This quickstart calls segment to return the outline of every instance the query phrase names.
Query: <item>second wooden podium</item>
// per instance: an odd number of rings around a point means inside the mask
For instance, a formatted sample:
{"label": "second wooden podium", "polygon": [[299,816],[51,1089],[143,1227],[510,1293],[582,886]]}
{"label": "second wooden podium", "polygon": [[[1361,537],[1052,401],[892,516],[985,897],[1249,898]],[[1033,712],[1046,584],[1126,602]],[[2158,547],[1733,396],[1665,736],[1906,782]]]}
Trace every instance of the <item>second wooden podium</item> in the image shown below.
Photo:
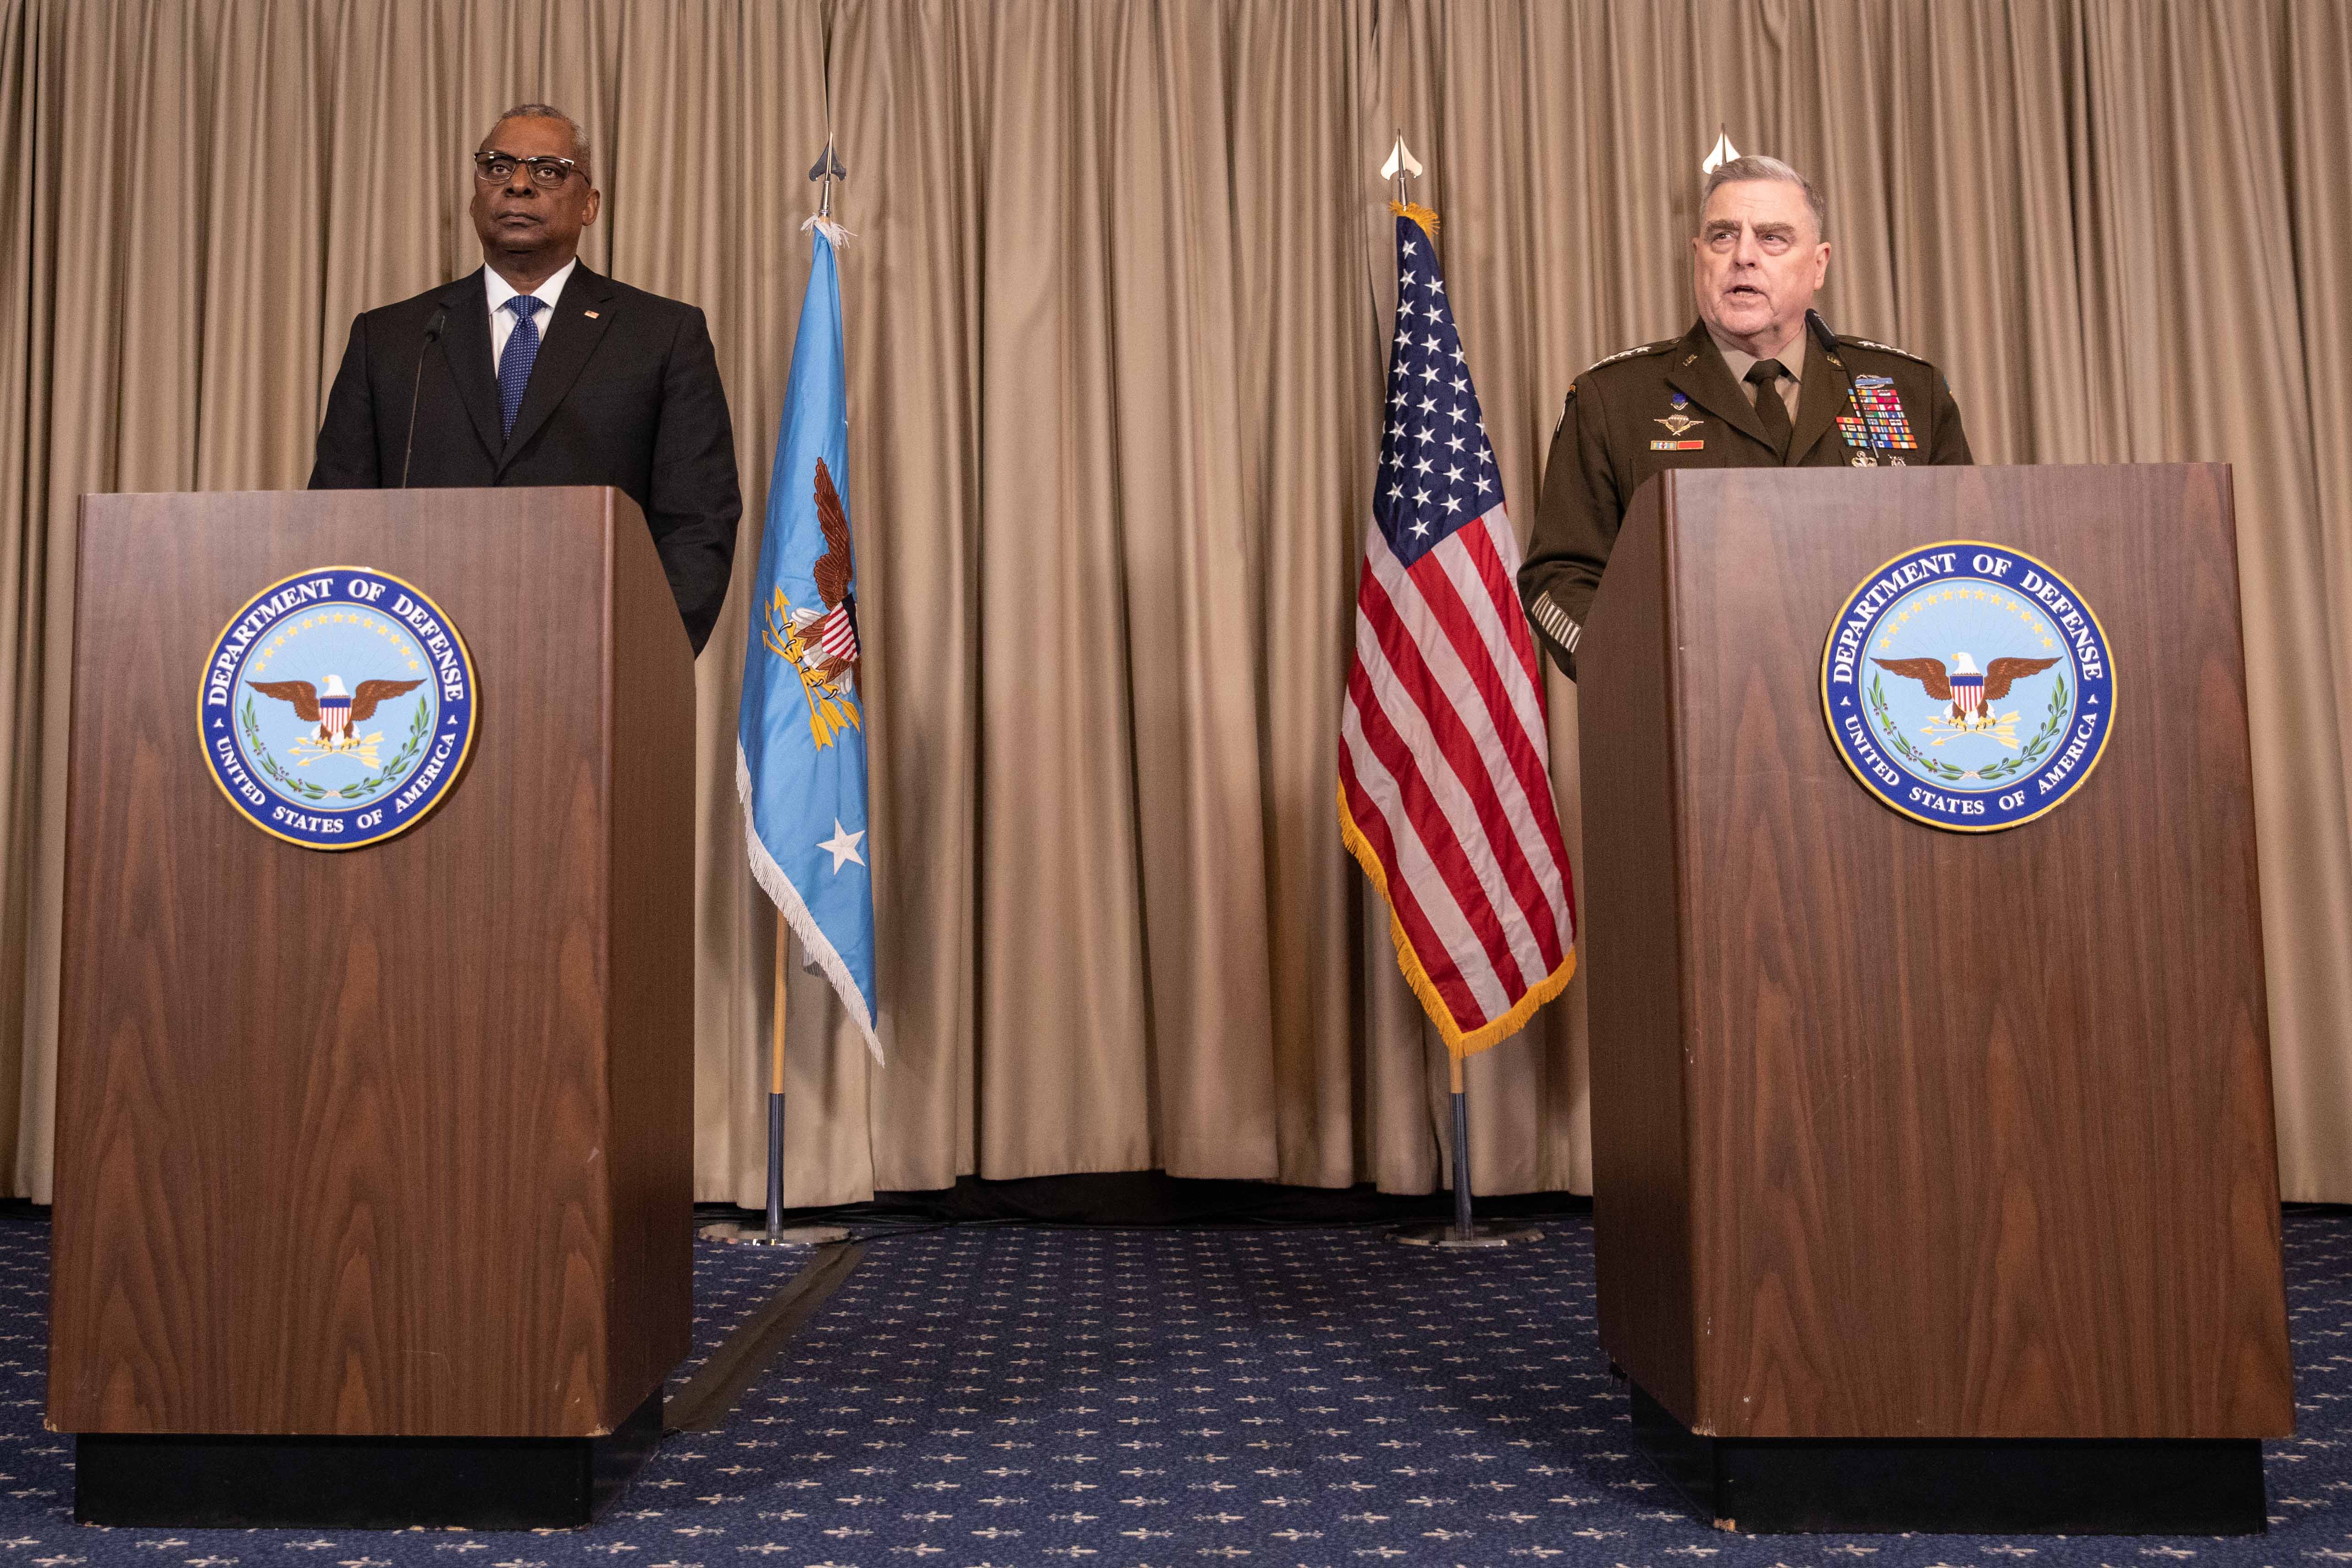
{"label": "second wooden podium", "polygon": [[[88,497],[82,505],[58,1109],[49,1426],[78,1436],[77,1513],[106,1524],[581,1524],[657,1438],[664,1375],[688,1353],[691,1294],[693,680],[691,653],[642,517],[618,492],[582,489]],[[233,710],[251,732],[241,753],[204,716],[215,646],[276,663]],[[394,816],[438,791],[438,809],[383,843],[334,853],[289,840],[366,821],[344,803],[372,799]],[[440,748],[469,704],[471,747]],[[365,568],[375,600],[336,601]]]}
{"label": "second wooden podium", "polygon": [[[1633,1385],[1637,1427],[1705,1511],[1738,1529],[2260,1530],[2264,1515],[2259,1439],[2294,1429],[2230,471],[2181,467],[1741,471],[1667,475],[1636,497],[1579,650],[1598,1281],[1602,1343]],[[2038,810],[2045,786],[2080,786],[2049,813],[2001,832],[1948,831],[1922,821],[1944,791],[1909,784],[1892,809],[1867,791],[1835,744],[1832,629],[1853,625],[1847,654],[1894,716],[1858,765],[1901,776],[1885,752],[1906,747],[1970,809]],[[2063,643],[2091,636],[2113,696],[2104,728],[2034,729]],[[1908,606],[1978,616],[1984,636],[1907,650]],[[1932,581],[1977,559],[2029,563],[1990,581]],[[2001,724],[2011,678],[2031,691],[2023,728]],[[1955,543],[1907,577],[1887,565],[1942,540]]]}

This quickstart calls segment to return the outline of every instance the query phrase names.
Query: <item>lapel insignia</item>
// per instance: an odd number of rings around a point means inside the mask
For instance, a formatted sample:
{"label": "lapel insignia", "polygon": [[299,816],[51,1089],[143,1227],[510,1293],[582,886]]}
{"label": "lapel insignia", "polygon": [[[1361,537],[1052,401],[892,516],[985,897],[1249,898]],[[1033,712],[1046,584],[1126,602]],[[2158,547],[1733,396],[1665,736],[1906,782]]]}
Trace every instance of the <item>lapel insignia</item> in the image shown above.
{"label": "lapel insignia", "polygon": [[593,310],[584,310],[583,313],[585,318],[591,319],[599,319],[599,312]]}

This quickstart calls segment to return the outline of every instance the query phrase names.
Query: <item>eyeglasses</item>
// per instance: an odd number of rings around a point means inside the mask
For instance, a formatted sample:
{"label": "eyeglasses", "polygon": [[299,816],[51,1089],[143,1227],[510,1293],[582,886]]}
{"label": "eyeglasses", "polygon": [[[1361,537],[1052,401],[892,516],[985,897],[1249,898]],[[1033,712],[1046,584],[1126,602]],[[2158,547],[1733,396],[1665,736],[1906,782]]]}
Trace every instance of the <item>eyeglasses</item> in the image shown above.
{"label": "eyeglasses", "polygon": [[490,184],[504,184],[510,180],[519,165],[528,169],[532,182],[541,189],[551,190],[559,188],[577,167],[575,161],[553,156],[519,157],[502,152],[485,151],[474,154],[478,180]]}

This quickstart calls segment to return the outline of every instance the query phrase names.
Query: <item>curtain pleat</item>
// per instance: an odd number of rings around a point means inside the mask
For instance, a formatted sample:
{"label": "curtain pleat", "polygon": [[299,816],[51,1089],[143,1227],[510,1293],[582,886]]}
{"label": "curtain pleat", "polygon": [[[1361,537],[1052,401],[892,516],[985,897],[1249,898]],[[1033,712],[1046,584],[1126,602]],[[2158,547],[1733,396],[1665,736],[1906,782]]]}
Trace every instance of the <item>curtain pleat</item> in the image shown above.
{"label": "curtain pleat", "polygon": [[[766,477],[807,264],[808,168],[831,133],[842,162],[852,507],[860,560],[884,1067],[875,1068],[819,978],[789,967],[786,1201],[821,1204],[955,1180],[1123,1168],[1423,1192],[1445,1182],[1444,1057],[1393,966],[1383,915],[1338,841],[1334,755],[1393,294],[1381,162],[1400,129],[1414,150],[1507,500],[1524,532],[1567,384],[1597,358],[1686,328],[1698,161],[1719,131],[1811,172],[1831,207],[1831,320],[1929,356],[1950,376],[1981,462],[2231,461],[2236,474],[2284,1189],[2289,1197],[2352,1200],[2352,744],[2338,694],[2352,687],[2352,197],[2336,167],[2352,108],[2352,23],[2336,0],[2013,0],[1908,7],[1863,0],[0,0],[0,1154],[13,1193],[48,1197],[76,500],[85,491],[298,486],[352,316],[476,267],[465,157],[499,109],[533,99],[565,107],[589,131],[605,209],[583,247],[589,265],[708,311],[735,419],[747,508],[734,591],[698,674],[697,1196],[760,1200],[776,922],[746,870],[734,784],[734,712]],[[1582,977],[1524,1034],[1469,1063],[1475,1176],[1482,1192],[1590,1187]],[[1549,682],[1555,789],[1580,866],[1574,687]]]}

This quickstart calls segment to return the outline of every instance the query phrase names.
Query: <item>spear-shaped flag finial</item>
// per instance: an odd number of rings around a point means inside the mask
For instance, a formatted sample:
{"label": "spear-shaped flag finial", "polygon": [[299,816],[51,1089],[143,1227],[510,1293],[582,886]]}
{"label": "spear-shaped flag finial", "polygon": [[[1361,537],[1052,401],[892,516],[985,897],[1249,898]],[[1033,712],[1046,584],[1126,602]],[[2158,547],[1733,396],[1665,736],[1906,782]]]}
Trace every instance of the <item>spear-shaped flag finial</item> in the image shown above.
{"label": "spear-shaped flag finial", "polygon": [[1394,195],[1390,204],[1391,212],[1401,217],[1410,218],[1433,237],[1437,221],[1435,214],[1428,208],[1410,200],[1407,193],[1407,178],[1420,178],[1423,168],[1403,142],[1401,129],[1397,132],[1391,152],[1381,171],[1382,178],[1394,182]]}
{"label": "spear-shaped flag finial", "polygon": [[824,183],[818,211],[801,225],[803,229],[816,227],[838,248],[853,236],[832,216],[834,182],[846,178],[847,172],[837,158],[830,134],[825,147],[808,172],[809,181]]}
{"label": "spear-shaped flag finial", "polygon": [[1702,163],[1702,177],[1709,176],[1721,165],[1738,159],[1743,155],[1728,140],[1727,128],[1719,125],[1718,140]]}
{"label": "spear-shaped flag finial", "polygon": [[1380,172],[1384,180],[1400,180],[1402,170],[1416,179],[1423,174],[1423,166],[1412,154],[1403,141],[1400,128],[1397,133],[1392,150]]}

